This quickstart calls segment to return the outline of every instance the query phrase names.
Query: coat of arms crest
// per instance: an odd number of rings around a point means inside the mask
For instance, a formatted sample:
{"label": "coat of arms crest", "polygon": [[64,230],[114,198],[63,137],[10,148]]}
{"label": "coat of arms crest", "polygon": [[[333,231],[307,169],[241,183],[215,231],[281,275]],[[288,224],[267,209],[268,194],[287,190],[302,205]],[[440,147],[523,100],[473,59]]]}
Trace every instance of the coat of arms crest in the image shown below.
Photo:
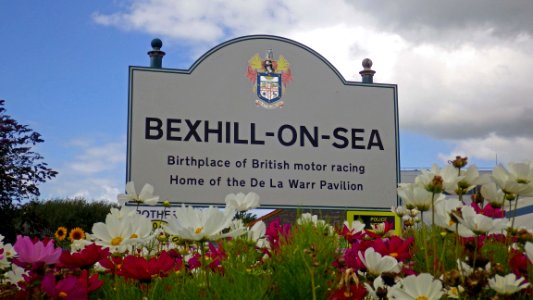
{"label": "coat of arms crest", "polygon": [[247,78],[253,83],[253,89],[257,96],[256,105],[267,108],[272,108],[283,107],[284,103],[281,99],[285,88],[289,84],[292,79],[292,76],[288,61],[281,55],[275,61],[272,49],[268,49],[264,58],[262,60],[257,52],[248,62]]}

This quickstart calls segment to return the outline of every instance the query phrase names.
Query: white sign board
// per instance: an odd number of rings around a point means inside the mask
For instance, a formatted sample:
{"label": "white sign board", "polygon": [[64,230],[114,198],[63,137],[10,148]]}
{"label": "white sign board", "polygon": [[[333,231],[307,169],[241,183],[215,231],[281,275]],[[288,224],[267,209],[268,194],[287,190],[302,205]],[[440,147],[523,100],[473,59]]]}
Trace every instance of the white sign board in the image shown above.
{"label": "white sign board", "polygon": [[135,182],[139,188],[146,183],[154,185],[156,195],[171,202],[195,204],[223,204],[225,195],[229,193],[254,191],[260,195],[262,207],[387,208],[397,203],[396,188],[399,176],[397,86],[389,84],[368,84],[346,81],[326,59],[308,47],[288,39],[272,36],[246,36],[221,44],[205,54],[187,70],[130,67],[127,180]]}

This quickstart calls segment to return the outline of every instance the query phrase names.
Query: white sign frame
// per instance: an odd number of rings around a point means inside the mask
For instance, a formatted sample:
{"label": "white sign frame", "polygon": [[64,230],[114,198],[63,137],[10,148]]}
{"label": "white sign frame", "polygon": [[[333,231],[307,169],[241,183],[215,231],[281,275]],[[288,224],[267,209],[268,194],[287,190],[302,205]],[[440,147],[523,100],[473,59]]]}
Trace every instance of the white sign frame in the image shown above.
{"label": "white sign frame", "polygon": [[[271,208],[295,207],[358,209],[387,209],[398,203],[396,188],[399,181],[399,145],[397,84],[375,84],[347,81],[330,62],[311,48],[289,39],[267,35],[254,35],[237,38],[218,45],[203,55],[188,69],[160,69],[130,66],[129,71],[128,139],[126,181],[134,181],[139,188],[146,183],[154,185],[156,194],[163,200],[194,205],[222,205],[226,194],[231,193],[254,191],[261,196],[261,206]],[[259,57],[263,69],[270,58],[292,78],[280,89],[281,97],[268,96],[261,104],[258,83],[247,77]],[[203,163],[216,165],[199,167]],[[252,168],[255,159],[258,168]]]}

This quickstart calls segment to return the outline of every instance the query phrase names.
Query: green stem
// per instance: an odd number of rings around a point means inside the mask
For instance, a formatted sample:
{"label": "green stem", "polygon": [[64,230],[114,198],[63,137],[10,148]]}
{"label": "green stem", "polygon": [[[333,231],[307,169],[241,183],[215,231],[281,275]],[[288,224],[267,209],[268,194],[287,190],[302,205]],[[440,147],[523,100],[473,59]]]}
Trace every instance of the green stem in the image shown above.
{"label": "green stem", "polygon": [[432,218],[432,225],[431,227],[433,228],[435,224],[435,213],[434,204],[435,194],[433,191],[432,196],[431,202]]}
{"label": "green stem", "polygon": [[455,250],[456,260],[459,259],[459,246],[460,236],[458,232],[459,224],[460,223],[456,223],[455,225],[456,229],[455,240]]}
{"label": "green stem", "polygon": [[423,242],[425,259],[426,265],[426,272],[430,273],[430,262],[428,252],[428,248],[426,236],[426,226],[423,221],[423,212],[421,212],[421,216],[422,222],[421,221],[422,231],[422,238]]}
{"label": "green stem", "polygon": [[200,244],[198,248],[199,250],[201,247],[201,251],[200,255],[201,255],[202,266],[204,270],[206,278],[206,288],[208,291],[210,287],[209,280],[209,267],[207,264],[207,262],[204,251],[204,243],[203,241],[199,241],[199,245]]}
{"label": "green stem", "polygon": [[[445,235],[443,238],[443,240],[442,249],[440,257],[440,262],[442,263],[444,260],[445,251],[446,247],[446,243],[447,239]],[[435,273],[434,272],[434,276],[437,278],[438,278],[440,273],[439,274]]]}
{"label": "green stem", "polygon": [[437,238],[435,235],[437,231],[435,228],[436,228],[435,223],[435,209],[434,205],[435,199],[435,193],[432,193],[432,224],[431,228],[432,246],[432,257],[433,273],[434,275],[436,271],[436,267],[437,251],[437,247],[436,242],[437,244]]}

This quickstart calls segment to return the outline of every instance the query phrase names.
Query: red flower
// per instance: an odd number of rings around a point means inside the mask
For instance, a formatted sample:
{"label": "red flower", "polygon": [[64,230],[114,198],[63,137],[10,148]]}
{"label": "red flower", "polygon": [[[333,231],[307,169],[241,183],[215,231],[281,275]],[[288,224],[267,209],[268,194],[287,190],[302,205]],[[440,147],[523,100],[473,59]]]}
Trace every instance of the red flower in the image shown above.
{"label": "red flower", "polygon": [[363,285],[361,283],[360,285],[353,284],[348,287],[349,288],[343,287],[341,287],[335,290],[328,298],[328,300],[342,300],[346,299],[357,300],[364,299],[365,294],[366,296],[367,291]]}
{"label": "red flower", "polygon": [[175,262],[167,252],[163,251],[158,257],[151,257],[148,261],[144,257],[132,256],[128,256],[123,259],[122,269],[116,273],[127,278],[136,279],[142,281],[149,281],[155,277],[166,277],[175,267]]}
{"label": "red flower", "polygon": [[393,222],[385,221],[385,222],[377,224],[372,224],[372,229],[365,229],[366,234],[370,237],[376,239],[380,238],[386,235],[392,230],[394,230],[394,224]]}
{"label": "red flower", "polygon": [[523,252],[516,250],[512,250],[510,259],[509,264],[512,270],[512,272],[518,276],[521,276],[527,278],[528,276],[528,266],[529,262],[527,257]]}
{"label": "red flower", "polygon": [[404,261],[412,257],[411,249],[410,248],[414,241],[412,237],[405,240],[397,236],[392,236],[389,238],[381,239],[377,239],[373,241],[372,246],[376,251],[382,255],[387,255],[391,256],[395,258],[399,261]]}
{"label": "red flower", "polygon": [[213,262],[209,263],[209,266],[212,271],[218,271],[223,272],[223,268],[221,264],[221,261],[227,257],[227,256],[223,249],[221,244],[219,244],[217,248],[211,243],[209,243],[209,250],[206,254],[213,260],[211,261]]}
{"label": "red flower", "polygon": [[343,225],[343,228],[341,233],[339,234],[345,238],[345,240],[351,244],[358,241],[363,239],[365,235],[365,231],[363,230],[354,233],[345,225]]}
{"label": "red flower", "polygon": [[47,273],[44,277],[41,286],[42,290],[49,296],[54,299],[68,299],[73,300],[84,299],[88,299],[88,294],[93,291],[99,288],[103,285],[103,281],[98,279],[98,274],[94,274],[89,278],[87,270],[83,270],[79,277],[73,275],[69,275],[57,283],[53,273]]}
{"label": "red flower", "polygon": [[97,245],[93,243],[87,246],[79,252],[72,253],[65,251],[61,254],[60,258],[60,262],[64,267],[71,268],[89,268],[93,266],[97,262],[103,259],[108,257],[110,254],[108,248],[103,249],[102,247]]}
{"label": "red flower", "polygon": [[484,215],[488,217],[495,218],[503,218],[505,215],[504,210],[500,208],[493,208],[490,203],[486,205],[482,208],[476,203],[474,202],[470,204],[474,209],[476,213]]}
{"label": "red flower", "polygon": [[268,226],[265,234],[273,250],[274,249],[278,249],[280,245],[280,242],[282,238],[287,238],[290,232],[291,227],[290,224],[280,224],[280,219],[275,219],[277,220],[272,221]]}
{"label": "red flower", "polygon": [[109,271],[113,274],[114,274],[120,271],[122,267],[123,262],[123,258],[119,256],[112,256],[109,258],[105,258],[99,261],[100,265],[105,268],[110,270]]}

